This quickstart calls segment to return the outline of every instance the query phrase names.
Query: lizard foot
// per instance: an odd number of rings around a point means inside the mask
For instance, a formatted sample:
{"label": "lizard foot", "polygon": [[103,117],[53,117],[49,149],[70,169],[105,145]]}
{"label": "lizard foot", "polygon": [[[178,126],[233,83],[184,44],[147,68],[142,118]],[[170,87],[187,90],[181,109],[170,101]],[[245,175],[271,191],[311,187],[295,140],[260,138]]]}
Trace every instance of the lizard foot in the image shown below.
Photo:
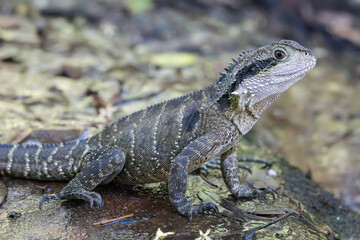
{"label": "lizard foot", "polygon": [[211,202],[202,202],[198,205],[192,206],[188,214],[190,218],[190,222],[192,220],[192,216],[195,215],[199,216],[204,214],[205,213],[211,212],[218,213],[219,211],[217,205]]}
{"label": "lizard foot", "polygon": [[235,196],[238,198],[247,198],[251,197],[256,198],[260,200],[265,197],[266,197],[267,194],[271,194],[274,200],[275,200],[276,195],[278,195],[277,191],[273,188],[269,187],[262,189],[254,188],[252,182],[246,187],[241,187],[236,190],[236,192]]}
{"label": "lizard foot", "polygon": [[90,203],[90,205],[91,209],[94,205],[94,201],[100,209],[103,205],[103,203],[101,195],[95,192],[90,192],[85,190],[81,190],[83,191],[70,193],[65,194],[60,192],[60,193],[52,195],[43,196],[40,201],[39,205],[39,209],[41,209],[43,203],[48,201],[52,201],[64,199],[69,199],[67,200],[74,199],[81,199],[85,201]]}
{"label": "lizard foot", "polygon": [[[208,168],[219,169],[221,168],[221,159],[219,158],[213,158],[213,159],[207,162],[200,166],[199,171],[204,173],[204,174],[206,177],[209,173]],[[266,168],[271,168],[274,163],[275,162],[270,162],[264,159],[251,158],[247,157],[238,157],[237,159],[238,163],[245,162],[250,162],[264,164]],[[247,171],[251,174],[252,174],[252,172],[249,166],[242,164],[238,164],[238,167],[243,169]]]}
{"label": "lizard foot", "polygon": [[208,176],[209,173],[208,168],[216,169],[220,169],[221,168],[220,163],[221,165],[221,161],[220,158],[213,158],[213,159],[207,162],[206,162],[199,167],[200,174],[201,172],[204,176]]}
{"label": "lizard foot", "polygon": [[260,200],[265,197],[266,197],[267,194],[272,194],[270,195],[274,198],[272,199],[275,200],[277,194],[278,197],[278,195],[277,191],[273,188],[269,187],[262,189],[254,189],[255,194],[255,198],[256,197]]}
{"label": "lizard foot", "polygon": [[251,174],[252,174],[252,172],[249,166],[241,164],[239,164],[238,167],[243,169],[247,171]]}
{"label": "lizard foot", "polygon": [[39,205],[39,209],[43,208],[42,207],[42,205],[44,202],[51,201],[59,200],[60,199],[59,196],[58,197],[56,193],[55,195],[51,195],[43,196],[40,201]]}

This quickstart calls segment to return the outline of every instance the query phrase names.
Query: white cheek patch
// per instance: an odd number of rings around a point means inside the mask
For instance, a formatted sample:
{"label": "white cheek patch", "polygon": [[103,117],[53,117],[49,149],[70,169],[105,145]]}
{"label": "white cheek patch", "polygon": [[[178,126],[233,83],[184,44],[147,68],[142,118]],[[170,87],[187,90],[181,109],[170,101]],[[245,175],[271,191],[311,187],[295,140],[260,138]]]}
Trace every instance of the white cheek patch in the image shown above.
{"label": "white cheek patch", "polygon": [[236,90],[231,93],[233,95],[238,95],[239,96],[243,94],[247,94],[248,92],[248,90],[243,88],[239,86]]}
{"label": "white cheek patch", "polygon": [[234,91],[230,94],[235,95],[240,95],[239,91],[238,90],[238,89]]}

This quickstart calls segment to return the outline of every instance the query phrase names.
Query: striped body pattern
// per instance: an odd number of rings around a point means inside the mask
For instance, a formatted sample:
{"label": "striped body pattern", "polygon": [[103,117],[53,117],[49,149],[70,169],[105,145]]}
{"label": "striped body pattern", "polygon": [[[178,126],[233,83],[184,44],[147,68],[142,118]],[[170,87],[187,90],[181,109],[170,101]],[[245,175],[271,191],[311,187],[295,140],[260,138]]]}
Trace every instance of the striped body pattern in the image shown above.
{"label": "striped body pattern", "polygon": [[0,172],[16,177],[43,180],[69,180],[70,182],[57,194],[44,196],[40,202],[40,207],[44,202],[62,199],[83,199],[92,205],[96,202],[100,207],[103,203],[100,195],[92,190],[99,185],[117,181],[122,184],[140,184],[164,181],[168,181],[169,198],[180,214],[187,216],[200,215],[209,210],[218,210],[213,203],[202,203],[193,207],[185,197],[188,173],[198,168],[205,162],[220,155],[224,180],[232,194],[237,197],[250,197],[259,191],[251,186],[240,186],[235,150],[240,140],[252,127],[266,108],[283,92],[299,80],[315,66],[316,59],[312,51],[291,40],[284,40],[253,50],[245,52],[232,62],[212,85],[202,90],[154,105],[134,113],[110,124],[102,131],[87,139],[81,139],[63,143],[38,145],[8,144],[0,144]]}
{"label": "striped body pattern", "polygon": [[[29,145],[19,144],[0,144],[0,156],[6,156],[8,162],[0,161],[0,168],[7,174],[16,177],[41,180],[58,180],[60,181],[72,179],[76,174],[80,166],[81,162],[77,161],[78,157],[78,154],[84,151],[84,145],[79,145],[80,141],[77,141],[73,144],[60,143],[58,144],[33,144]],[[63,160],[67,158],[67,162]]]}

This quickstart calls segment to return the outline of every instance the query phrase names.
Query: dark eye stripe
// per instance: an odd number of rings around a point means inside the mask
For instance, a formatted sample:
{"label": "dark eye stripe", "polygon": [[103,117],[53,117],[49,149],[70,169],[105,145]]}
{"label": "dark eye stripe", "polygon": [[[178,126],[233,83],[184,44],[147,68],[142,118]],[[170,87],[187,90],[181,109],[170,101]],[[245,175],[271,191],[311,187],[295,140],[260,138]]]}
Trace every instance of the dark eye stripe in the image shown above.
{"label": "dark eye stripe", "polygon": [[277,62],[275,59],[271,58],[268,59],[255,61],[254,64],[258,67],[259,71],[267,70],[268,69],[274,66],[276,66]]}
{"label": "dark eye stripe", "polygon": [[265,71],[277,65],[277,61],[272,58],[268,58],[270,59],[258,60],[254,61],[253,63],[249,65],[238,71],[235,77],[236,81],[232,83],[232,84],[229,90],[230,93],[234,91],[235,91],[236,87],[244,80],[257,74],[262,71]]}

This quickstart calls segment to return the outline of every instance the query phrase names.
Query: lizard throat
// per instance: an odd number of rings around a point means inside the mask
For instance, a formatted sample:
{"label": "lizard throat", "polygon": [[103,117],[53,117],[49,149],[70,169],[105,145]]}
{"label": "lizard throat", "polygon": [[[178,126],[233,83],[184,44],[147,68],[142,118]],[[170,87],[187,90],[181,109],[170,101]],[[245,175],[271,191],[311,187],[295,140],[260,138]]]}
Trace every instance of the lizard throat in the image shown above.
{"label": "lizard throat", "polygon": [[250,106],[249,107],[249,108],[254,116],[260,117],[261,113],[267,109],[281,94],[282,93],[278,93],[269,96],[262,100]]}

